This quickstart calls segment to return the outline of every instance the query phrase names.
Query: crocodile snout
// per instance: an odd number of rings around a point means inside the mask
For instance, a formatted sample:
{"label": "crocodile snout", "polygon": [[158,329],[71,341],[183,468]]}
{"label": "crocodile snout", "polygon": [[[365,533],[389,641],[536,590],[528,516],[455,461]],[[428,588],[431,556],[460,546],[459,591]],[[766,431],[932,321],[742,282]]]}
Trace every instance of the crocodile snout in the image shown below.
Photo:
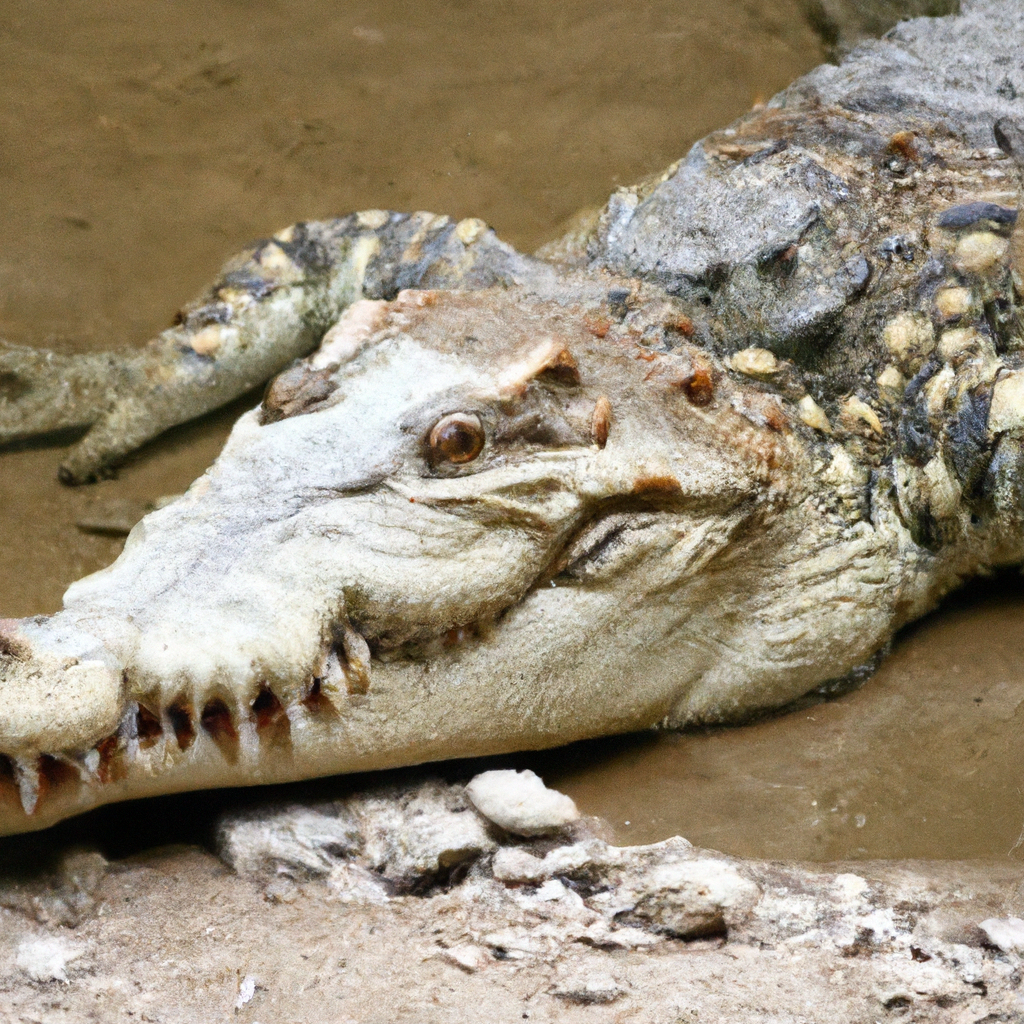
{"label": "crocodile snout", "polygon": [[121,671],[110,654],[92,638],[76,632],[46,639],[34,621],[0,620],[0,752],[15,760],[29,759],[52,750],[83,750],[116,730],[124,707]]}

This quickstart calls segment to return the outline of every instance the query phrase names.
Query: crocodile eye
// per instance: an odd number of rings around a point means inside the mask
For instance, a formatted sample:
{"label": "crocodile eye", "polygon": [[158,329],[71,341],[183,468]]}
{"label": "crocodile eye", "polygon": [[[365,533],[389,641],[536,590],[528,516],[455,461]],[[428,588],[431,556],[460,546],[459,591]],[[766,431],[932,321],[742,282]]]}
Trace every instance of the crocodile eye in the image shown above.
{"label": "crocodile eye", "polygon": [[438,461],[442,460],[457,464],[467,463],[476,458],[483,449],[485,438],[484,429],[478,417],[472,414],[456,413],[444,416],[433,427],[429,436],[429,447],[434,458]]}

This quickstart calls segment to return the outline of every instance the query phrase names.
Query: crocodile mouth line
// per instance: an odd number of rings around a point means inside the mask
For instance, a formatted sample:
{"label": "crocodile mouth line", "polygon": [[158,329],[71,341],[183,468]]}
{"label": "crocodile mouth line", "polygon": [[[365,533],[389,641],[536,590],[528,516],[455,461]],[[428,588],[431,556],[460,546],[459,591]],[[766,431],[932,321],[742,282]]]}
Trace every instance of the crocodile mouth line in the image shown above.
{"label": "crocodile mouth line", "polygon": [[612,559],[617,548],[628,543],[627,537],[656,527],[666,514],[685,512],[690,503],[678,495],[661,494],[649,496],[618,496],[603,500],[598,508],[571,532],[554,556],[546,563],[520,598],[491,615],[478,616],[453,624],[442,632],[389,647],[376,643],[373,637],[366,638],[374,658],[389,663],[405,661],[421,662],[440,652],[451,652],[476,643],[489,641],[500,631],[503,619],[538,593],[551,588],[582,588],[601,574]]}
{"label": "crocodile mouth line", "polygon": [[[455,623],[434,635],[389,647],[346,612],[334,613],[325,631],[319,657],[307,667],[305,681],[298,685],[280,682],[280,672],[255,673],[241,700],[225,686],[211,685],[187,692],[135,684],[130,667],[121,674],[125,703],[116,729],[86,748],[0,754],[0,811],[44,825],[62,815],[65,808],[81,809],[104,801],[103,791],[130,790],[143,776],[172,775],[196,759],[237,772],[259,765],[289,764],[295,729],[329,730],[373,691],[373,664],[421,663],[439,655],[460,657],[475,645],[500,640],[503,619],[534,596],[550,588],[585,588],[633,566],[630,550],[639,534],[663,526],[666,516],[693,513],[693,500],[668,485],[600,500],[568,534],[519,598],[497,611]],[[31,646],[8,636],[1,657],[32,662]]]}

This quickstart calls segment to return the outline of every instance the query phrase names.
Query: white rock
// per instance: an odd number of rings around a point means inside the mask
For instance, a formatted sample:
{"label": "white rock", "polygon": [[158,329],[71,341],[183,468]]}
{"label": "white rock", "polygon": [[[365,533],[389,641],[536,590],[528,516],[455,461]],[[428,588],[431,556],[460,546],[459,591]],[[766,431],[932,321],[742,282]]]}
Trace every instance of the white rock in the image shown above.
{"label": "white rock", "polygon": [[474,806],[483,816],[508,831],[522,835],[536,835],[554,831],[579,819],[580,814],[571,798],[557,791],[547,788],[539,777],[531,771],[496,770],[480,774],[470,781],[466,788],[467,795]]}
{"label": "white rock", "polygon": [[236,1011],[242,1009],[254,996],[257,984],[255,977],[251,975],[246,975],[242,980],[239,985],[238,993],[235,1004]]}
{"label": "white rock", "polygon": [[469,973],[473,973],[493,959],[487,949],[473,944],[467,943],[443,950],[440,955],[443,960]]}
{"label": "white rock", "polygon": [[344,862],[333,867],[327,878],[327,886],[332,896],[342,903],[358,903],[382,905],[390,901],[390,897],[380,877],[361,865]]}
{"label": "white rock", "polygon": [[1024,920],[1017,917],[998,918],[992,918],[982,921],[979,926],[991,943],[1005,951],[1024,952]]}
{"label": "white rock", "polygon": [[81,956],[83,951],[81,947],[69,945],[58,937],[44,936],[23,940],[17,948],[16,959],[17,966],[34,981],[41,982],[57,981],[67,982],[67,966],[69,962]]}
{"label": "white rock", "polygon": [[572,978],[554,986],[550,991],[552,995],[568,1001],[584,1004],[599,1004],[611,1002],[626,994],[627,989],[609,974],[593,974],[585,976]]}
{"label": "white rock", "polygon": [[261,817],[240,815],[221,824],[220,839],[221,856],[240,874],[247,875],[284,873],[291,876],[328,874],[340,855],[353,855],[362,847],[362,837],[356,823],[350,815],[300,807],[286,807],[266,813]]}

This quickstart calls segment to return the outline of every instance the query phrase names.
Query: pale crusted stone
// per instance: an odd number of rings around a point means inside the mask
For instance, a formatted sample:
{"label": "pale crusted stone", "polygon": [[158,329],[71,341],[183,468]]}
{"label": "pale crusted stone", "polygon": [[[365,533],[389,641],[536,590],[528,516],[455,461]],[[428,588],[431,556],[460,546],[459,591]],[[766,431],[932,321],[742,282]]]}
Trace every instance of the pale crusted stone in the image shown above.
{"label": "pale crusted stone", "polygon": [[340,903],[371,904],[379,905],[387,903],[389,899],[388,887],[378,874],[359,864],[343,861],[334,865],[327,876],[326,883],[329,891]]}
{"label": "pale crusted stone", "polygon": [[626,994],[627,989],[609,974],[594,974],[566,979],[553,986],[550,990],[551,994],[566,1001],[582,1004],[604,1004],[613,1002]]}
{"label": "pale crusted stone", "polygon": [[255,816],[244,814],[224,818],[219,828],[219,845],[223,858],[242,874],[259,878],[329,876],[332,891],[345,899],[374,901],[385,890],[375,888],[372,878],[384,879],[401,889],[427,884],[462,863],[496,848],[483,820],[469,807],[461,789],[428,781],[408,790],[387,789],[356,795],[344,801],[310,808],[294,806]]}
{"label": "pale crusted stone", "polygon": [[479,812],[506,830],[520,835],[535,835],[554,831],[577,820],[580,816],[575,804],[568,796],[546,787],[541,779],[531,771],[498,770],[483,773],[475,777],[466,787],[466,794]]}
{"label": "pale crusted stone", "polygon": [[798,411],[801,421],[807,426],[826,434],[830,434],[832,430],[828,417],[816,402],[809,395],[805,395],[798,401]]}
{"label": "pale crusted stone", "polygon": [[1024,372],[1011,372],[999,377],[993,389],[988,419],[988,429],[992,434],[1019,429],[1024,425]]}
{"label": "pale crusted stone", "polygon": [[761,894],[758,886],[728,862],[711,859],[695,859],[659,864],[641,878],[632,917],[647,921],[656,928],[682,938],[694,938],[725,932],[728,920],[739,920],[752,910]]}
{"label": "pale crusted stone", "polygon": [[970,311],[972,299],[971,289],[966,287],[950,287],[939,290],[936,294],[935,299],[936,308],[943,318],[954,318],[964,315]]}
{"label": "pale crusted stone", "polygon": [[0,877],[0,906],[19,911],[45,924],[75,927],[94,912],[97,902],[97,893],[106,874],[108,863],[98,851],[73,850],[59,858],[53,869],[22,877]]}
{"label": "pale crusted stone", "polygon": [[761,378],[766,378],[775,374],[778,369],[778,361],[771,351],[761,348],[752,347],[734,353],[731,359],[731,364],[734,370],[745,375]]}
{"label": "pale crusted stone", "polygon": [[265,811],[258,816],[231,818],[222,824],[220,840],[221,855],[240,874],[249,875],[268,874],[315,875],[328,874],[339,858],[357,854],[363,846],[363,836],[355,817],[343,812],[294,806],[269,815]]}
{"label": "pale crusted stone", "polygon": [[954,256],[954,261],[958,269],[965,273],[983,273],[1004,257],[1008,246],[1008,240],[988,231],[977,231],[963,236],[957,243]]}
{"label": "pale crusted stone", "polygon": [[469,973],[474,973],[492,959],[491,955],[487,949],[471,943],[466,943],[445,949],[440,954],[441,959]]}
{"label": "pale crusted stone", "polygon": [[81,957],[84,951],[80,944],[73,944],[60,937],[45,935],[26,939],[18,946],[16,960],[17,966],[33,981],[43,983],[54,981],[66,983],[68,964]]}

